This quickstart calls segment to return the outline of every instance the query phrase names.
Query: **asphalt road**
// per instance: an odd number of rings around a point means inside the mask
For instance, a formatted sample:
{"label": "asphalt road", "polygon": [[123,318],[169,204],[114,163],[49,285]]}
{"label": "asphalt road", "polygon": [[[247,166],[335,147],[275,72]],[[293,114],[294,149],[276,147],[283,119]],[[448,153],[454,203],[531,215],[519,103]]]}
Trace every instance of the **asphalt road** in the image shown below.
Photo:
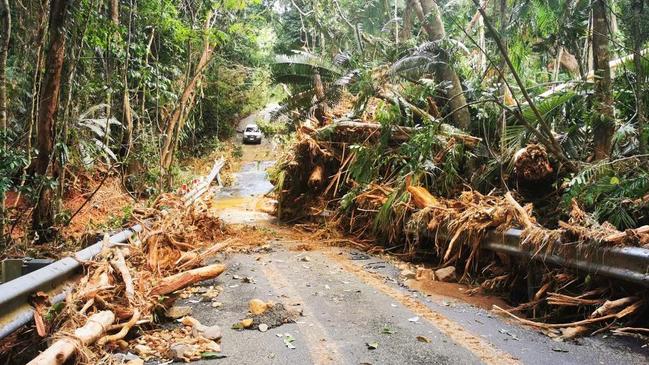
{"label": "asphalt road", "polygon": [[[229,223],[253,226],[273,232],[273,239],[266,242],[251,242],[255,248],[245,253],[226,254],[215,259],[227,263],[228,269],[220,278],[200,285],[217,285],[224,288],[218,299],[223,305],[214,309],[210,302],[197,302],[194,297],[181,301],[193,307],[193,316],[206,325],[218,324],[223,329],[222,352],[227,358],[201,361],[197,364],[517,364],[649,364],[649,352],[640,343],[604,335],[582,338],[572,342],[557,342],[533,329],[520,326],[488,310],[450,297],[423,294],[404,285],[399,269],[390,258],[367,255],[349,248],[329,247],[316,240],[303,239],[298,241],[282,234],[287,228],[274,225],[272,218],[255,210],[255,199],[270,189],[264,169],[269,163],[252,161],[245,164],[234,187],[223,190],[217,194],[217,200],[229,201],[223,208],[223,216]],[[284,304],[287,308],[302,311],[297,321],[267,331],[230,329],[233,324],[246,317],[249,300],[255,298]],[[288,334],[292,337],[294,349],[288,348],[284,340]]]}

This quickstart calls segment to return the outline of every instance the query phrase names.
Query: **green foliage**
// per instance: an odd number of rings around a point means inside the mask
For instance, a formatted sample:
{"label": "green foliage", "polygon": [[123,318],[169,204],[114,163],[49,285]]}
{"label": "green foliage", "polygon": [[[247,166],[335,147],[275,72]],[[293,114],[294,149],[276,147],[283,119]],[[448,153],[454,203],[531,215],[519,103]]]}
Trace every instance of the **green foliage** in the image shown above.
{"label": "green foliage", "polygon": [[348,173],[353,180],[361,184],[366,184],[376,179],[379,172],[380,166],[384,160],[383,156],[377,148],[367,146],[353,145],[349,147],[350,152],[354,154],[354,159],[350,166]]}
{"label": "green foliage", "polygon": [[265,137],[274,137],[272,136],[287,134],[289,131],[289,127],[286,123],[279,121],[267,121],[261,118],[256,121],[256,123]]}
{"label": "green foliage", "polygon": [[[18,187],[18,184],[15,183],[15,179],[23,169],[27,166],[28,162],[26,152],[20,148],[12,148],[0,148],[0,195]],[[0,132],[0,146],[10,145],[11,147],[16,138],[16,135],[8,135],[1,131]]]}
{"label": "green foliage", "polygon": [[340,201],[340,209],[343,211],[349,211],[349,209],[353,207],[353,205],[354,201],[359,194],[364,190],[364,186],[360,185],[358,185],[349,190],[348,192],[344,194]]}
{"label": "green foliage", "polygon": [[241,159],[243,156],[243,149],[240,145],[236,144],[232,150],[232,157],[235,159]]}
{"label": "green foliage", "polygon": [[620,229],[634,228],[639,224],[646,224],[649,211],[649,204],[642,200],[649,191],[649,172],[634,160],[623,160],[613,163],[600,163],[589,166],[566,183],[566,189],[562,198],[567,210],[572,199],[576,199],[579,204],[589,211],[593,211],[600,221],[608,221]]}
{"label": "green foliage", "polygon": [[396,189],[389,195],[387,200],[381,207],[376,215],[374,220],[373,231],[380,239],[384,240],[389,238],[390,232],[396,230],[395,223],[396,222],[400,221],[399,216],[403,214],[403,205],[409,201],[410,195],[405,188],[405,183],[400,183]]}

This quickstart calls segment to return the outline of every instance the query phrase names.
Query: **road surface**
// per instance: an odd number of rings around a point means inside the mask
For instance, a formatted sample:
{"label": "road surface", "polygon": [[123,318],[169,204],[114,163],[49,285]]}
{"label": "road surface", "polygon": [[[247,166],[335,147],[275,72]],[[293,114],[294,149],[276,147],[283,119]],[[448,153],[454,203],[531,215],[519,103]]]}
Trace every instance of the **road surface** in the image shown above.
{"label": "road surface", "polygon": [[[520,326],[489,311],[491,299],[468,297],[461,292],[466,288],[455,284],[431,284],[441,286],[425,293],[409,288],[400,276],[399,263],[387,257],[373,256],[345,247],[331,247],[321,240],[293,234],[291,228],[275,224],[273,218],[256,209],[262,196],[272,188],[264,170],[272,163],[268,161],[246,161],[233,187],[222,190],[216,195],[216,203],[221,205],[221,216],[231,224],[243,226],[248,230],[258,230],[273,238],[260,242],[251,242],[245,252],[230,253],[215,259],[227,263],[228,271],[217,279],[200,285],[216,285],[224,289],[217,299],[223,306],[214,309],[210,302],[198,302],[192,297],[178,302],[193,307],[193,316],[205,324],[218,324],[223,329],[222,350],[225,358],[197,362],[203,364],[530,364],[647,364],[649,352],[638,342],[602,335],[578,339],[573,342],[558,342],[532,329]],[[297,321],[263,332],[256,330],[235,330],[230,327],[247,316],[248,301],[255,298],[284,304],[287,308],[302,311]],[[285,341],[288,335],[292,336],[294,349],[289,348]],[[268,154],[247,151],[247,156],[263,156]],[[244,146],[245,150],[264,147]]]}

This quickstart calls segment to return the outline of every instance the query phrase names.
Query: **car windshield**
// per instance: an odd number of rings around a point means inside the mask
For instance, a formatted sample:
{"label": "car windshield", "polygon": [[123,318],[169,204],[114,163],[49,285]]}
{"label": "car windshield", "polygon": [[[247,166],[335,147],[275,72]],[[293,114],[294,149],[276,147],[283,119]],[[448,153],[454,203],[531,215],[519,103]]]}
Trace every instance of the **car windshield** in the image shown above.
{"label": "car windshield", "polygon": [[257,132],[257,128],[255,127],[247,127],[245,131],[246,132]]}

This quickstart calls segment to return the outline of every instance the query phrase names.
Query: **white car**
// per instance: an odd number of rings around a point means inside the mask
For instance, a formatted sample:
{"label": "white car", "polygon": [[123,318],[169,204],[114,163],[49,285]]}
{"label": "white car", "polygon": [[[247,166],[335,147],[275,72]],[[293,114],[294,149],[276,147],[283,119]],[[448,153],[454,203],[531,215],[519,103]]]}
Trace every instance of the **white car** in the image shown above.
{"label": "white car", "polygon": [[248,143],[261,144],[262,138],[262,134],[259,128],[256,124],[247,124],[244,130],[243,137],[243,143],[246,144]]}

